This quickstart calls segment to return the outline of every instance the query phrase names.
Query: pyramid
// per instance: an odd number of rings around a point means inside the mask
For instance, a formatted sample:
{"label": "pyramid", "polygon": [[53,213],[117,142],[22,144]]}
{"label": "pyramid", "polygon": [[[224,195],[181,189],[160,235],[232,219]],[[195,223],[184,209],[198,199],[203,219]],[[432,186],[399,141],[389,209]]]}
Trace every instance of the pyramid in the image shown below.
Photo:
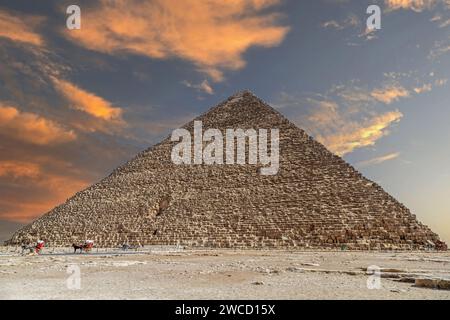
{"label": "pyramid", "polygon": [[[224,131],[229,128],[254,129],[279,128],[280,171],[275,175],[260,175],[261,165],[174,164],[171,158],[172,149],[176,144],[170,137],[142,152],[128,162],[114,170],[108,177],[76,194],[65,202],[15,233],[8,244],[17,244],[43,238],[49,246],[65,246],[88,239],[94,239],[96,246],[114,247],[124,243],[146,245],[180,245],[196,247],[243,248],[294,248],[376,250],[385,249],[423,249],[443,244],[435,233],[418,221],[410,211],[375,183],[367,179],[342,159],[332,153],[268,105],[247,90],[229,98],[196,119],[203,122],[203,130],[214,128]],[[193,133],[195,125],[193,121],[182,127]]]}

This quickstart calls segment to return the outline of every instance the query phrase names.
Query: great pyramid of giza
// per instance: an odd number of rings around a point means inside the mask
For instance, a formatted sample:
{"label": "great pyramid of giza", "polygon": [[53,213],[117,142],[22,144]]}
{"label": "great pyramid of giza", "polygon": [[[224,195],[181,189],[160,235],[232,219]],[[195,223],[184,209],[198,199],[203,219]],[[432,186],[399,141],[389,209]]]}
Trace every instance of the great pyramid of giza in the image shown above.
{"label": "great pyramid of giza", "polygon": [[[279,128],[280,164],[278,175],[260,175],[260,165],[177,165],[171,161],[171,151],[175,144],[170,137],[142,152],[99,182],[78,193],[40,218],[16,232],[8,243],[15,244],[43,238],[50,246],[64,246],[91,238],[97,246],[112,247],[125,243],[147,245],[151,244],[238,248],[300,248],[397,249],[423,249],[439,243],[439,237],[423,224],[405,207],[375,183],[365,178],[350,165],[317,142],[268,105],[247,90],[233,96],[196,119],[203,121],[203,130],[214,128],[224,131],[229,128],[253,129]],[[194,121],[182,127],[193,133]]]}

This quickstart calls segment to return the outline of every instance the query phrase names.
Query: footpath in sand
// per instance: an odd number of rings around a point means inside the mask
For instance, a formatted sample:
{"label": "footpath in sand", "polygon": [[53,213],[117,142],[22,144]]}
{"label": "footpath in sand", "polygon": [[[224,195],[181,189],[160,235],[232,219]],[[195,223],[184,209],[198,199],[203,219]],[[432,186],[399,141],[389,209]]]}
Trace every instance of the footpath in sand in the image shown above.
{"label": "footpath in sand", "polygon": [[[449,281],[450,277],[450,253],[398,252],[332,252],[245,250],[183,250],[175,248],[145,248],[138,252],[130,251],[126,252],[115,249],[94,249],[92,253],[72,254],[71,248],[45,249],[42,255],[22,255],[16,248],[0,248],[0,299],[450,299]],[[75,275],[73,270],[80,270],[80,289],[69,289]],[[376,272],[368,275],[367,268]]]}

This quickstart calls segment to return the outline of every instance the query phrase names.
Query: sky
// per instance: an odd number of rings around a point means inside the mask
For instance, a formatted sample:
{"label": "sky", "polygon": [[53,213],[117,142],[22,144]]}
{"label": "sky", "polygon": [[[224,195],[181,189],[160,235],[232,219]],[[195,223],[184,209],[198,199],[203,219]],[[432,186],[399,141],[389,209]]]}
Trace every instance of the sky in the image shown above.
{"label": "sky", "polygon": [[[0,221],[30,222],[82,189],[99,180],[140,151],[158,142],[172,131],[238,91],[248,89],[278,110],[399,200],[446,241],[450,243],[450,0],[240,0],[64,1],[0,0]],[[81,30],[68,30],[66,8],[75,3],[81,8]],[[381,30],[367,30],[367,7],[374,4],[381,8]]]}

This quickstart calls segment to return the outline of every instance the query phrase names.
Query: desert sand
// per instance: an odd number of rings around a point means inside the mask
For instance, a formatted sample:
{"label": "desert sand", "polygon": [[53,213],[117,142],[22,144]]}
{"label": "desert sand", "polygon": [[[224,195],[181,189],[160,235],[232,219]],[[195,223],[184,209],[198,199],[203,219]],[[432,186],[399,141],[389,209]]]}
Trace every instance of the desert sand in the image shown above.
{"label": "desert sand", "polygon": [[[22,255],[20,248],[4,247],[0,249],[0,299],[450,299],[450,290],[420,287],[415,285],[415,279],[450,279],[450,252],[377,252],[299,251],[188,249],[172,247],[148,247],[135,251],[122,251],[118,249],[94,249],[91,253],[73,254],[71,248],[45,248],[41,255]],[[371,275],[366,272],[369,266],[377,266],[381,268],[380,286],[376,289],[368,289]],[[73,288],[73,274],[68,273],[74,266],[80,271],[80,289]]]}

